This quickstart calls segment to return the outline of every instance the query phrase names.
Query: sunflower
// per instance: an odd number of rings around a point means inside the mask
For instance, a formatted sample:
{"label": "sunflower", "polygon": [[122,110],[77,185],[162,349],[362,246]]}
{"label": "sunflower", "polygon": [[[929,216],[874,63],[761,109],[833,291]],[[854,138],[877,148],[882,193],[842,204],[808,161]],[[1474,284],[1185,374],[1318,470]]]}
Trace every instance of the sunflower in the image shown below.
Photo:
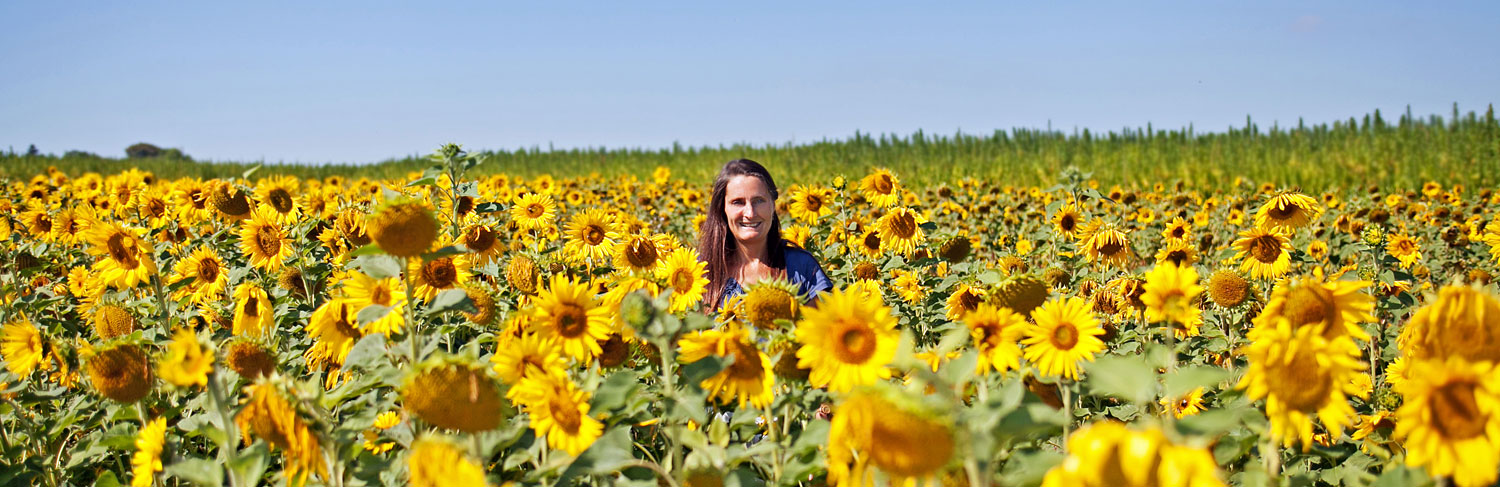
{"label": "sunflower", "polygon": [[1127,235],[1112,225],[1103,225],[1093,230],[1082,245],[1087,252],[1090,262],[1102,262],[1107,265],[1123,268],[1129,265],[1133,252]]}
{"label": "sunflower", "polygon": [[968,283],[960,283],[956,291],[949,295],[946,301],[946,318],[951,321],[961,321],[969,313],[975,310],[988,299],[987,294],[983,288],[974,286]]}
{"label": "sunflower", "polygon": [[1272,229],[1253,228],[1240,233],[1240,238],[1232,244],[1238,251],[1234,259],[1242,259],[1239,269],[1255,279],[1274,279],[1290,271],[1289,240],[1282,230]]}
{"label": "sunflower", "polygon": [[870,228],[862,232],[858,237],[854,239],[850,246],[861,255],[873,259],[883,256],[883,239],[879,232],[874,228]]}
{"label": "sunflower", "polygon": [[575,456],[585,451],[602,434],[603,424],[589,415],[589,393],[581,390],[570,380],[543,375],[527,379],[517,386],[520,390],[517,396],[518,403],[524,406],[530,417],[530,424],[536,434],[545,437],[549,447],[567,452]]}
{"label": "sunflower", "polygon": [[827,452],[830,483],[840,486],[863,486],[875,480],[868,470],[872,467],[889,477],[893,485],[906,485],[909,481],[933,476],[949,463],[957,449],[955,431],[952,423],[940,409],[886,388],[865,387],[856,390],[836,406],[829,431]]}
{"label": "sunflower", "polygon": [[53,361],[48,351],[50,346],[37,328],[29,320],[18,319],[0,326],[0,350],[6,362],[6,368],[20,378],[27,378],[35,369],[49,370]]}
{"label": "sunflower", "polygon": [[535,260],[525,254],[515,254],[506,264],[504,275],[507,284],[520,293],[529,295],[535,293],[540,269]]}
{"label": "sunflower", "polygon": [[1334,438],[1340,435],[1343,428],[1350,425],[1356,415],[1346,396],[1360,393],[1348,378],[1366,367],[1358,361],[1361,351],[1351,338],[1342,335],[1329,340],[1323,336],[1319,327],[1294,327],[1288,319],[1281,318],[1272,323],[1257,327],[1261,333],[1243,350],[1249,361],[1249,368],[1236,387],[1244,389],[1251,400],[1266,399],[1266,412],[1271,422],[1272,437],[1289,447],[1301,441],[1304,452],[1312,446],[1313,432],[1312,418],[1316,415]]}
{"label": "sunflower", "polygon": [[196,304],[215,302],[223,295],[228,283],[228,269],[212,246],[204,245],[197,248],[186,258],[178,261],[174,266],[174,275],[171,279],[174,283],[186,281],[188,282],[175,293],[178,298],[188,297]]}
{"label": "sunflower", "polygon": [[980,353],[976,371],[982,375],[992,369],[1002,374],[1009,370],[1019,368],[1022,353],[1018,343],[1026,327],[1025,317],[1004,307],[996,307],[988,303],[983,303],[974,311],[967,314],[963,319],[969,329],[974,348]]}
{"label": "sunflower", "polygon": [[822,217],[832,214],[832,206],[836,193],[832,188],[817,185],[804,187],[793,187],[790,193],[790,202],[788,206],[789,213],[793,218],[810,223],[814,223]]}
{"label": "sunflower", "polygon": [[1215,304],[1223,308],[1234,308],[1249,299],[1253,291],[1249,282],[1232,269],[1220,269],[1210,276],[1208,287],[1208,294]]}
{"label": "sunflower", "polygon": [[234,339],[229,342],[225,355],[225,364],[243,378],[253,381],[260,377],[269,377],[275,372],[277,360],[266,348],[253,341],[245,339]]}
{"label": "sunflower", "polygon": [[1395,258],[1400,262],[1403,269],[1408,269],[1423,257],[1418,239],[1402,234],[1394,234],[1387,239],[1385,249],[1388,255]]}
{"label": "sunflower", "polygon": [[837,392],[847,392],[860,385],[870,384],[890,377],[889,363],[893,360],[899,340],[895,317],[891,310],[877,300],[868,299],[849,288],[832,290],[823,296],[818,307],[804,310],[803,317],[797,324],[794,334],[803,347],[796,352],[799,367],[812,369],[810,380],[813,386]]}
{"label": "sunflower", "polygon": [[1146,276],[1145,292],[1141,299],[1146,306],[1145,315],[1148,321],[1155,322],[1166,321],[1176,323],[1186,323],[1200,319],[1201,310],[1197,304],[1197,297],[1203,293],[1204,288],[1198,284],[1198,274],[1192,266],[1179,267],[1176,263],[1157,264]]}
{"label": "sunflower", "polygon": [[424,301],[431,302],[436,296],[441,291],[460,287],[471,279],[470,265],[468,257],[464,255],[451,255],[430,259],[411,259],[408,272],[414,279],[414,289],[415,297]]}
{"label": "sunflower", "polygon": [[1198,253],[1193,244],[1187,241],[1174,239],[1167,242],[1155,255],[1155,259],[1157,263],[1166,263],[1170,262],[1179,266],[1190,266],[1196,263],[1199,258]]}
{"label": "sunflower", "polygon": [[802,307],[798,298],[799,289],[789,282],[778,279],[765,279],[749,286],[742,300],[742,316],[748,323],[757,328],[770,330],[779,328],[778,320],[795,320]]}
{"label": "sunflower", "polygon": [[1070,435],[1067,441],[1067,455],[1062,462],[1047,472],[1042,482],[1042,487],[1209,487],[1225,485],[1218,475],[1216,461],[1208,449],[1172,443],[1160,428],[1155,426],[1143,431],[1134,431],[1122,423],[1104,421],[1089,424]]}
{"label": "sunflower", "polygon": [[1205,391],[1203,387],[1198,387],[1179,397],[1174,398],[1168,397],[1164,397],[1159,400],[1159,404],[1166,410],[1171,412],[1175,418],[1180,419],[1186,416],[1196,415],[1204,409],[1203,399],[1203,395]]}
{"label": "sunflower", "polygon": [[661,260],[657,270],[657,277],[666,283],[665,289],[671,291],[668,313],[677,313],[687,310],[702,301],[708,284],[706,263],[698,259],[696,252],[685,247],[674,250]]}
{"label": "sunflower", "polygon": [[878,168],[860,180],[859,188],[865,199],[877,207],[892,207],[899,199],[901,185],[896,176],[889,170],[882,168]]}
{"label": "sunflower", "polygon": [[1404,439],[1407,466],[1422,466],[1432,475],[1442,477],[1451,476],[1457,485],[1464,487],[1480,487],[1494,484],[1500,467],[1500,375],[1491,362],[1470,362],[1458,357],[1451,357],[1446,360],[1426,360],[1413,363],[1409,379],[1399,389],[1405,400],[1397,412],[1395,436]]}
{"label": "sunflower", "polygon": [[295,408],[295,401],[288,400],[275,382],[264,381],[246,387],[244,404],[234,420],[240,431],[244,432],[244,440],[248,445],[255,437],[266,441],[273,450],[282,450],[284,459],[284,474],[289,484],[304,485],[309,474],[325,475],[326,469],[319,439],[313,429],[299,414]]}
{"label": "sunflower", "polygon": [[566,354],[582,362],[588,362],[601,352],[600,342],[606,338],[609,332],[609,309],[599,305],[594,296],[592,288],[586,283],[576,283],[562,274],[553,276],[547,289],[540,291],[529,309],[533,324],[542,336],[558,340]]}
{"label": "sunflower", "polygon": [[773,397],[773,375],[770,369],[771,362],[768,355],[757,348],[747,332],[740,325],[732,324],[721,329],[700,331],[683,337],[677,342],[680,349],[679,361],[684,364],[696,362],[710,356],[733,359],[730,365],[715,375],[702,381],[700,386],[721,403],[728,403],[737,400],[740,407],[744,407],[747,403],[764,410],[769,408]]}
{"label": "sunflower", "polygon": [[46,204],[38,201],[27,202],[26,210],[20,214],[21,222],[33,238],[40,241],[51,241],[54,237],[54,219]]}
{"label": "sunflower", "polygon": [[1434,298],[1428,300],[1428,304],[1416,310],[1401,330],[1397,342],[1404,356],[1417,360],[1442,360],[1456,356],[1472,362],[1500,362],[1500,299],[1475,284],[1443,286]]}
{"label": "sunflower", "polygon": [[419,365],[416,372],[407,377],[400,391],[402,402],[408,411],[425,421],[441,428],[457,430],[468,433],[476,433],[495,429],[503,419],[504,404],[498,387],[481,367],[456,359],[440,359]]}
{"label": "sunflower", "polygon": [[96,351],[88,359],[86,365],[88,374],[95,389],[103,396],[124,404],[133,403],[143,398],[150,392],[153,376],[148,357],[138,346],[131,344],[116,344],[107,348]]}
{"label": "sunflower", "polygon": [[158,372],[163,380],[180,387],[195,385],[206,388],[208,375],[213,371],[214,354],[203,346],[196,333],[189,329],[179,328],[173,335],[173,341],[167,345],[167,351],[158,364]]}
{"label": "sunflower", "polygon": [[349,302],[351,309],[361,311],[369,306],[384,306],[389,308],[388,312],[373,321],[359,323],[360,332],[367,334],[379,334],[387,336],[401,331],[405,326],[405,308],[409,303],[402,282],[397,278],[374,279],[362,273],[351,273],[350,279],[345,281],[343,291]]}
{"label": "sunflower", "polygon": [[879,219],[876,224],[882,244],[893,253],[905,256],[911,256],[918,246],[925,242],[925,233],[920,226],[928,221],[921,213],[906,207],[899,207],[891,210]]}
{"label": "sunflower", "polygon": [[910,304],[919,304],[927,295],[927,288],[923,283],[921,279],[921,275],[915,272],[904,270],[897,270],[891,287],[903,300]]}
{"label": "sunflower", "polygon": [[150,421],[138,431],[134,443],[137,451],[131,457],[132,473],[131,487],[150,487],[153,483],[155,474],[164,470],[161,456],[165,442],[166,423],[164,417],[159,417]]}
{"label": "sunflower", "polygon": [[[533,333],[528,333],[518,336],[506,332],[502,337],[495,353],[491,358],[494,370],[503,382],[513,386],[527,378],[544,375],[554,376],[559,379],[565,379],[568,364],[562,353],[562,348],[556,340]],[[512,395],[518,390],[513,387],[507,395]]]}
{"label": "sunflower", "polygon": [[1192,236],[1191,223],[1180,217],[1174,217],[1172,221],[1165,228],[1162,233],[1163,238],[1170,242],[1176,240],[1186,240]]}
{"label": "sunflower", "polygon": [[1098,337],[1106,332],[1091,312],[1087,301],[1076,296],[1049,300],[1031,314],[1036,323],[1027,326],[1022,344],[1026,345],[1023,358],[1036,365],[1043,376],[1061,376],[1074,380],[1078,379],[1079,363],[1084,360],[1093,361],[1095,353],[1104,350],[1104,342]]}
{"label": "sunflower", "polygon": [[552,225],[557,216],[557,204],[549,194],[535,193],[529,193],[514,200],[510,213],[513,221],[523,230],[542,230]]}
{"label": "sunflower", "polygon": [[365,335],[358,329],[356,317],[358,310],[350,299],[334,299],[325,303],[314,311],[305,329],[309,336],[316,340],[312,346],[307,349],[304,356],[310,369],[320,370],[329,365],[342,366],[349,352],[357,341]]}
{"label": "sunflower", "polygon": [[566,239],[562,252],[570,262],[602,263],[609,261],[612,256],[616,243],[611,235],[615,229],[612,221],[606,213],[598,209],[591,209],[574,214],[567,225],[565,233]]}
{"label": "sunflower", "polygon": [[260,337],[274,328],[274,315],[273,304],[266,292],[259,286],[251,282],[244,282],[238,286],[234,292],[235,310],[233,321],[233,334],[239,336]]}
{"label": "sunflower", "polygon": [[1277,319],[1285,318],[1293,327],[1312,326],[1318,329],[1317,333],[1329,339],[1347,335],[1359,341],[1370,341],[1370,337],[1359,324],[1377,321],[1371,313],[1374,308],[1374,299],[1364,291],[1371,283],[1367,281],[1343,281],[1325,282],[1318,278],[1285,279],[1276,284],[1263,310],[1254,320],[1256,327],[1246,336],[1255,341],[1262,326],[1272,326]]}
{"label": "sunflower", "polygon": [[96,218],[84,207],[70,209],[64,209],[55,216],[52,227],[52,236],[55,242],[70,246],[82,237],[93,223]]}
{"label": "sunflower", "polygon": [[430,436],[416,440],[411,447],[411,452],[407,460],[411,487],[485,487],[487,484],[483,467],[466,457],[461,449],[449,442]]}
{"label": "sunflower", "polygon": [[288,237],[272,212],[268,210],[257,210],[252,213],[250,218],[242,222],[239,232],[240,240],[240,248],[254,266],[269,271],[279,270],[287,258],[294,254],[293,243]]}
{"label": "sunflower", "polygon": [[85,238],[91,245],[90,252],[101,258],[95,262],[93,269],[107,285],[118,288],[131,288],[143,282],[147,282],[158,271],[152,256],[152,249],[141,237],[142,231],[122,226],[113,222],[99,222],[90,228]]}
{"label": "sunflower", "polygon": [[650,274],[654,273],[661,258],[671,248],[670,237],[663,235],[653,235],[648,232],[642,233],[633,233],[621,231],[610,234],[610,239],[616,242],[614,250],[614,267],[640,274]]}
{"label": "sunflower", "polygon": [[1053,216],[1050,220],[1054,229],[1062,236],[1066,238],[1072,238],[1079,229],[1083,219],[1076,205],[1069,203],[1061,207]]}
{"label": "sunflower", "polygon": [[1017,274],[1009,277],[994,286],[989,293],[988,302],[1000,307],[1007,308],[1024,317],[1029,318],[1034,310],[1043,304],[1050,294],[1047,284],[1033,275],[1027,274]]}
{"label": "sunflower", "polygon": [[425,203],[407,200],[399,200],[385,204],[366,220],[365,224],[369,237],[384,251],[394,256],[406,258],[415,257],[427,252],[438,235],[438,224],[432,214],[431,208]]}
{"label": "sunflower", "polygon": [[466,247],[477,264],[483,264],[493,261],[500,253],[503,246],[499,243],[498,233],[486,224],[475,223],[465,227],[458,241]]}
{"label": "sunflower", "polygon": [[1284,192],[1270,199],[1257,210],[1255,216],[1255,221],[1258,228],[1269,230],[1273,229],[1290,230],[1307,226],[1324,211],[1321,204],[1312,197],[1295,192]]}

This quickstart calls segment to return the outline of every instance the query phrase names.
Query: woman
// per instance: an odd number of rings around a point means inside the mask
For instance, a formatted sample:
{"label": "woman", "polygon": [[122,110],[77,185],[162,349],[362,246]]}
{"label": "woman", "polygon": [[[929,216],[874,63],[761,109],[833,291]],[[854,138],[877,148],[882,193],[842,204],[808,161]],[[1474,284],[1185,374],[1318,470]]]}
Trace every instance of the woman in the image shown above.
{"label": "woman", "polygon": [[744,293],[745,288],[764,279],[780,278],[797,286],[805,300],[814,300],[818,294],[832,288],[832,284],[813,255],[782,239],[775,204],[778,192],[773,179],[766,169],[757,162],[747,159],[737,159],[725,164],[716,178],[708,205],[698,248],[708,270],[708,310],[717,310],[728,298]]}

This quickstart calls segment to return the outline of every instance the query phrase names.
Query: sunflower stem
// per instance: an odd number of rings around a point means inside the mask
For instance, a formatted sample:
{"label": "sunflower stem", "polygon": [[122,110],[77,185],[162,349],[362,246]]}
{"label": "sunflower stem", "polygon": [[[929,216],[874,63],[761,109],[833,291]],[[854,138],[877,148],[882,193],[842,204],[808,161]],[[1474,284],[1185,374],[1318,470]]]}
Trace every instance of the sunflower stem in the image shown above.
{"label": "sunflower stem", "polygon": [[[226,437],[223,447],[225,455],[224,461],[226,465],[237,457],[237,445],[240,439],[237,427],[230,414],[221,383],[221,378],[217,371],[211,371],[208,382],[208,389],[215,408],[218,412],[226,433]],[[243,484],[235,469],[226,468],[230,486],[237,487]]]}
{"label": "sunflower stem", "polygon": [[1281,465],[1280,450],[1275,446],[1275,441],[1270,435],[1266,435],[1261,439],[1260,448],[1263,462],[1267,473],[1268,485],[1273,486],[1277,485],[1277,480],[1281,475]]}
{"label": "sunflower stem", "polygon": [[1063,427],[1064,430],[1062,438],[1062,442],[1063,450],[1066,452],[1068,444],[1068,439],[1073,421],[1073,410],[1072,385],[1071,381],[1064,379],[1060,381],[1062,386],[1065,420]]}
{"label": "sunflower stem", "polygon": [[402,278],[406,290],[404,312],[409,336],[408,339],[411,345],[409,364],[414,367],[419,361],[421,350],[421,336],[414,313],[414,292],[410,274],[403,269]]}

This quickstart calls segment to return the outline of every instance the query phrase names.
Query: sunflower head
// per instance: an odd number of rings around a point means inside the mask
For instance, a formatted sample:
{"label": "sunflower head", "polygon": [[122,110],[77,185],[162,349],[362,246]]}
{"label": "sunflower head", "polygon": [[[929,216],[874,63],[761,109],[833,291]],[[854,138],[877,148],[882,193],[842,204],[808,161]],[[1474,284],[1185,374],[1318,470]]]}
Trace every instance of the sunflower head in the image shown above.
{"label": "sunflower head", "polygon": [[540,267],[531,257],[517,253],[507,264],[505,272],[506,281],[514,289],[524,294],[534,294],[537,289],[537,282],[540,271]]}
{"label": "sunflower head", "polygon": [[1208,294],[1215,304],[1224,308],[1233,308],[1245,302],[1251,295],[1253,291],[1248,281],[1233,270],[1227,269],[1220,269],[1210,276],[1208,287]]}
{"label": "sunflower head", "polygon": [[495,297],[488,291],[475,285],[466,285],[463,289],[477,311],[472,313],[466,311],[462,313],[468,321],[475,326],[482,328],[488,328],[496,322],[497,312]]}
{"label": "sunflower head", "polygon": [[777,320],[795,320],[800,308],[797,287],[789,282],[768,278],[750,286],[743,299],[744,317],[752,326],[763,329],[778,329]]}
{"label": "sunflower head", "polygon": [[134,331],[136,323],[135,319],[127,310],[115,305],[103,305],[96,310],[93,317],[94,330],[101,339],[109,339],[127,335]]}
{"label": "sunflower head", "polygon": [[483,467],[472,461],[464,454],[463,449],[448,441],[435,436],[425,436],[413,443],[408,460],[408,469],[410,473],[410,485],[414,487],[435,487],[459,485],[472,486],[480,486],[487,485]]}
{"label": "sunflower head", "polygon": [[1050,293],[1047,284],[1033,275],[1025,274],[1018,274],[1010,277],[995,286],[989,293],[989,302],[1002,307],[1008,308],[1019,314],[1029,317],[1034,309],[1042,305]]}
{"label": "sunflower head", "polygon": [[863,485],[867,477],[867,469],[872,466],[894,479],[920,478],[934,475],[949,463],[956,449],[955,435],[952,423],[936,408],[887,388],[867,387],[855,390],[835,408],[829,434],[828,460],[830,481]]}
{"label": "sunflower head", "polygon": [[260,345],[252,341],[243,339],[236,339],[229,344],[226,354],[226,362],[229,367],[241,376],[250,380],[264,376],[270,376],[276,367],[276,360],[272,354]]}
{"label": "sunflower head", "polygon": [[880,277],[880,270],[874,263],[867,261],[861,261],[854,266],[854,273],[857,278],[863,280],[878,280]]}
{"label": "sunflower head", "polygon": [[397,201],[385,205],[365,222],[370,236],[381,249],[390,254],[400,257],[416,257],[427,251],[437,237],[438,225],[429,208],[420,202],[412,201]]}
{"label": "sunflower head", "polygon": [[102,395],[117,402],[129,404],[144,398],[151,391],[153,375],[149,361],[144,351],[134,344],[120,343],[98,350],[87,361],[88,374],[96,390]]}
{"label": "sunflower head", "polygon": [[208,195],[209,204],[221,214],[232,219],[241,219],[249,217],[252,209],[248,196],[242,191],[231,183],[220,181],[215,181]]}
{"label": "sunflower head", "polygon": [[490,430],[498,426],[503,417],[503,401],[495,381],[480,367],[458,359],[436,359],[424,364],[407,378],[401,390],[402,401],[408,411],[427,422],[442,428],[474,433]]}
{"label": "sunflower head", "polygon": [[956,263],[962,262],[968,258],[973,250],[972,243],[968,237],[963,235],[956,235],[945,240],[939,248],[938,255],[945,260],[949,262]]}

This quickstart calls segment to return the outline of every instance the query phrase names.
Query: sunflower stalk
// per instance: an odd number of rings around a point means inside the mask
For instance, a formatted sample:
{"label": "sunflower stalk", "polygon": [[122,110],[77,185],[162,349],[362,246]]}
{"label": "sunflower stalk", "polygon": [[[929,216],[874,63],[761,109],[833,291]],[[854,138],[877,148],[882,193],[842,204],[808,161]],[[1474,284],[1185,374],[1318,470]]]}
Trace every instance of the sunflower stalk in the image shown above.
{"label": "sunflower stalk", "polygon": [[228,462],[233,461],[238,455],[237,450],[240,439],[238,430],[232,416],[221,385],[221,375],[215,370],[209,373],[208,382],[208,387],[214,408],[218,413],[226,433],[225,440],[221,446],[224,453],[224,459],[230,487],[238,487],[245,484],[239,477],[236,470],[227,467]]}

